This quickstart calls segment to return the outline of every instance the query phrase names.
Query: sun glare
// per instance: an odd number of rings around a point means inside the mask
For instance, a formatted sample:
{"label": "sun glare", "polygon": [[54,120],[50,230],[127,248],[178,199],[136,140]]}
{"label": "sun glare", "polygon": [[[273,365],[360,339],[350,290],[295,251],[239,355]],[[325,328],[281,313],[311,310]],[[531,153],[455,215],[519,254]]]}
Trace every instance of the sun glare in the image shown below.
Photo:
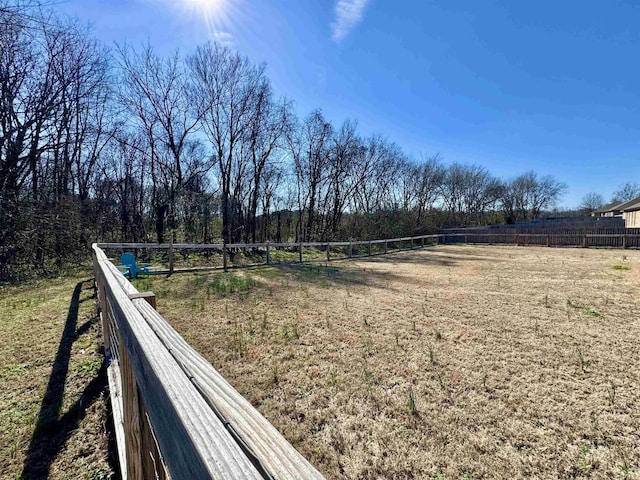
{"label": "sun glare", "polygon": [[225,3],[224,0],[182,0],[185,5],[190,8],[194,8],[200,10],[205,10],[214,13],[218,10],[220,10],[222,5]]}
{"label": "sun glare", "polygon": [[235,2],[233,7],[230,0],[181,0],[180,4],[185,13],[195,21],[202,22],[205,26],[211,39],[225,42],[228,37],[232,21],[237,21],[237,13],[232,11],[239,2]]}

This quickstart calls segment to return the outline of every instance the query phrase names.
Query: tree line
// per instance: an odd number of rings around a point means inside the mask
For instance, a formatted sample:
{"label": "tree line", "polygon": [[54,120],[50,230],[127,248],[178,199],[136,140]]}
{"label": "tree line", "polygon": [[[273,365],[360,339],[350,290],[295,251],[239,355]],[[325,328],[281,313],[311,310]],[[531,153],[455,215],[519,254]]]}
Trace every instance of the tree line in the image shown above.
{"label": "tree line", "polygon": [[[636,182],[626,182],[618,187],[616,191],[614,191],[608,204],[626,202],[640,197],[640,184]],[[601,208],[605,206],[607,203],[601,194],[594,192],[589,192],[583,196],[579,208],[584,213],[588,213]]]}
{"label": "tree line", "polygon": [[232,49],[212,42],[199,46],[187,55],[159,55],[150,45],[140,48],[125,44],[109,48],[97,41],[88,29],[50,9],[30,3],[0,0],[0,241],[0,280],[8,280],[27,273],[50,273],[86,257],[91,241],[182,242],[236,242],[359,239],[425,233],[447,226],[464,226],[521,221],[537,217],[559,201],[567,187],[553,178],[529,171],[510,179],[500,179],[480,164],[446,163],[438,154],[415,160],[382,134],[362,135],[353,119],[334,126],[319,109],[299,118],[291,99],[276,97],[263,64],[256,64]]}

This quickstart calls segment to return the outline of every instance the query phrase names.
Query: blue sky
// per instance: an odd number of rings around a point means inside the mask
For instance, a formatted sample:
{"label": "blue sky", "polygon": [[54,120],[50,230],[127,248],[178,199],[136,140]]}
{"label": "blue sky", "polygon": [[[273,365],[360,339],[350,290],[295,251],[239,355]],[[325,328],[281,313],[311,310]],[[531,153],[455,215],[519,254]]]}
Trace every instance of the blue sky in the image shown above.
{"label": "blue sky", "polygon": [[63,11],[93,25],[96,36],[107,43],[128,41],[135,45],[148,42],[161,52],[188,51],[209,39],[221,40],[257,62],[265,62],[276,93],[294,99],[301,117],[317,107],[338,126],[345,118],[357,119],[362,135],[378,132],[401,145],[406,153],[417,159],[440,152],[446,162],[479,163],[504,179],[532,169],[567,183],[569,189],[562,204],[575,207],[586,192],[595,191],[608,199],[619,184],[629,181],[640,182],[640,64],[637,60],[640,44],[640,1],[605,0],[595,1],[431,0],[66,0],[59,5]]}

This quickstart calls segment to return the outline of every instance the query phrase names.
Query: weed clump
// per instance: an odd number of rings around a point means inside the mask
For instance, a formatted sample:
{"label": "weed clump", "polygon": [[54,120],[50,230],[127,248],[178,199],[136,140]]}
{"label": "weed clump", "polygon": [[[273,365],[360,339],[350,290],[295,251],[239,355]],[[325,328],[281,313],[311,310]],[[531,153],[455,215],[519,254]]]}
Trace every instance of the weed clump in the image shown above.
{"label": "weed clump", "polygon": [[408,403],[409,411],[412,416],[416,416],[418,413],[414,394],[412,386],[409,386],[408,397]]}
{"label": "weed clump", "polygon": [[585,309],[582,309],[582,313],[597,318],[603,318],[603,314],[595,310],[587,308],[583,308]]}
{"label": "weed clump", "polygon": [[576,352],[577,362],[579,367],[583,374],[587,372],[587,366],[588,368],[590,362],[585,359],[581,349],[578,347],[576,348]]}
{"label": "weed clump", "polygon": [[247,292],[257,285],[257,281],[246,275],[236,275],[227,273],[215,276],[208,286],[208,292],[210,290],[224,296],[227,295],[238,292]]}

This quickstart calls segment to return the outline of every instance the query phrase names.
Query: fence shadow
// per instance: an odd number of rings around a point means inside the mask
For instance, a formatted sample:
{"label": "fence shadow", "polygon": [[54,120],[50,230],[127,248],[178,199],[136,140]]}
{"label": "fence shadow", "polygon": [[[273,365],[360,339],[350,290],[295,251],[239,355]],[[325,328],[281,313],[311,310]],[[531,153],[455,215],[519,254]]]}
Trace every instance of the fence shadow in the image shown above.
{"label": "fence shadow", "polygon": [[[48,478],[51,466],[67,441],[85,417],[88,410],[107,388],[106,366],[104,356],[98,373],[85,387],[77,401],[60,417],[64,399],[64,394],[73,343],[96,323],[98,317],[94,317],[77,327],[80,304],[95,298],[80,299],[84,284],[92,285],[90,280],[84,280],[76,285],[72,295],[64,327],[49,379],[23,466],[22,478],[35,479]],[[112,454],[110,454],[112,469],[117,471],[113,463]]]}
{"label": "fence shadow", "polygon": [[[274,268],[283,273],[293,274],[297,280],[307,282],[320,282],[327,281],[334,284],[346,286],[383,286],[387,288],[390,283],[410,283],[414,281],[404,275],[395,273],[392,269],[377,269],[376,265],[389,264],[401,264],[432,265],[455,268],[469,261],[490,261],[491,258],[466,255],[458,255],[454,252],[445,254],[441,251],[434,252],[427,247],[410,250],[400,250],[392,251],[387,254],[377,253],[370,256],[363,255],[356,257],[335,258],[328,262],[321,260],[301,263],[283,263],[270,265]],[[358,266],[354,266],[352,262],[358,262]]]}

